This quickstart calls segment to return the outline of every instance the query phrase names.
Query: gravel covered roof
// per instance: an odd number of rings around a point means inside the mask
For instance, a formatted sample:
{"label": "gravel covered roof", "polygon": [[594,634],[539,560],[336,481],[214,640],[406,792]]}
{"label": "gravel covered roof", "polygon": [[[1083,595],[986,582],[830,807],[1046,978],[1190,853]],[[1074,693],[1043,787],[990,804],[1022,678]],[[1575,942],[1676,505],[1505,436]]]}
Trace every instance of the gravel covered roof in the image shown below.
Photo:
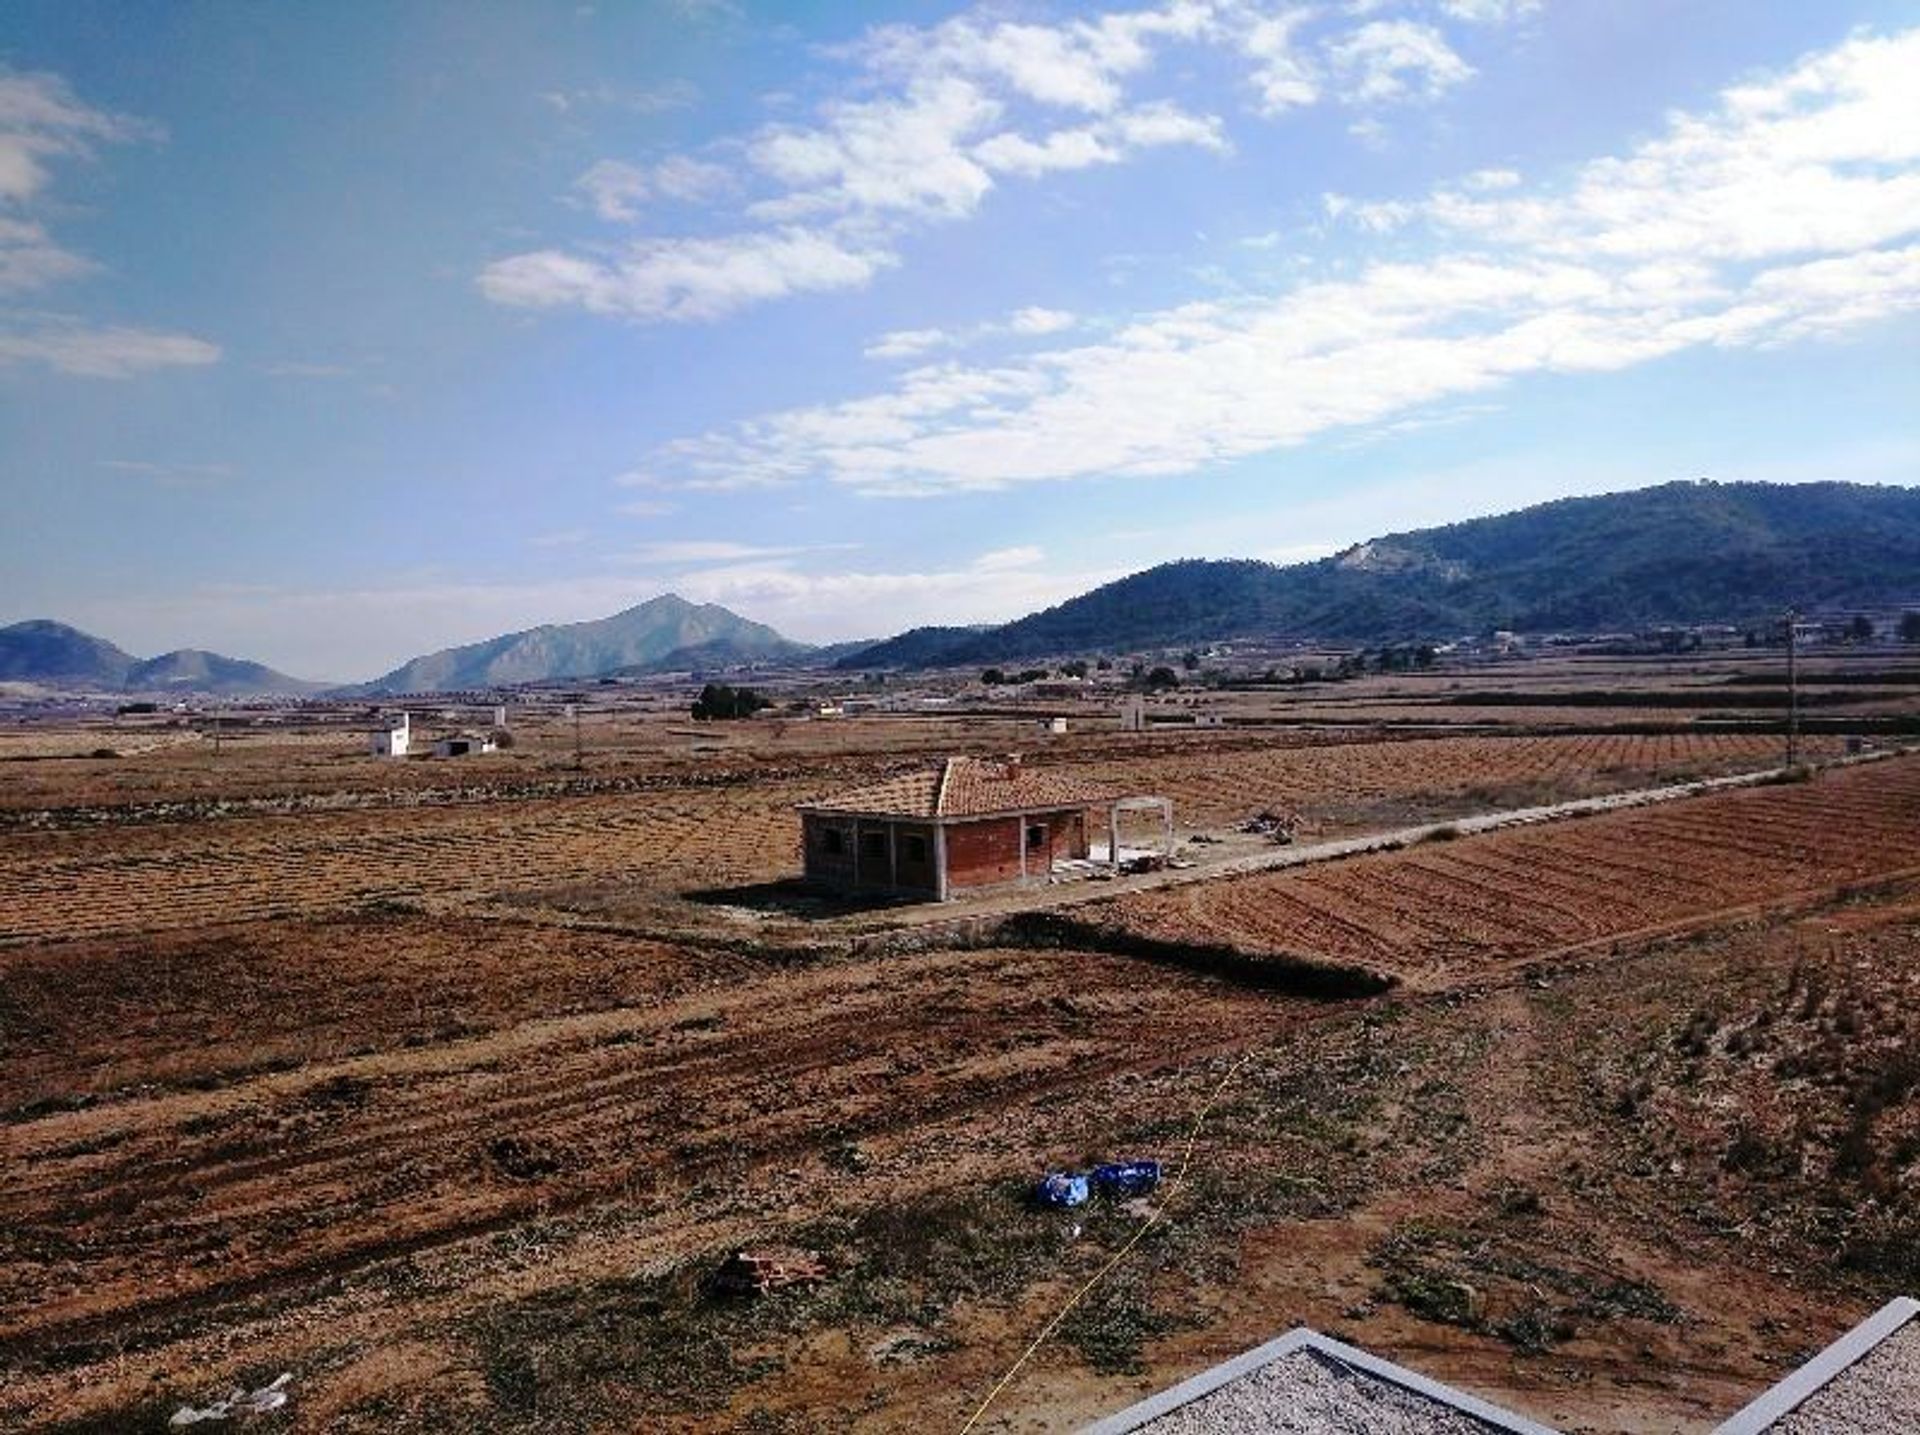
{"label": "gravel covered roof", "polygon": [[1920,1430],[1920,1324],[1910,1322],[1768,1429],[1778,1435],[1909,1435]]}
{"label": "gravel covered roof", "polygon": [[1316,1350],[1303,1348],[1269,1363],[1136,1428],[1145,1435],[1210,1435],[1240,1432],[1256,1435],[1492,1435],[1498,1428],[1470,1415],[1333,1359]]}
{"label": "gravel covered roof", "polygon": [[1253,1435],[1512,1435],[1555,1435],[1551,1428],[1306,1327],[1301,1327],[1092,1424],[1083,1435],[1211,1435],[1215,1432],[1249,1432]]}
{"label": "gravel covered roof", "polygon": [[1005,760],[950,756],[939,768],[904,775],[803,805],[806,810],[881,816],[925,818],[983,816],[1003,813],[1085,807],[1114,801],[1123,794],[1055,771],[1036,769]]}

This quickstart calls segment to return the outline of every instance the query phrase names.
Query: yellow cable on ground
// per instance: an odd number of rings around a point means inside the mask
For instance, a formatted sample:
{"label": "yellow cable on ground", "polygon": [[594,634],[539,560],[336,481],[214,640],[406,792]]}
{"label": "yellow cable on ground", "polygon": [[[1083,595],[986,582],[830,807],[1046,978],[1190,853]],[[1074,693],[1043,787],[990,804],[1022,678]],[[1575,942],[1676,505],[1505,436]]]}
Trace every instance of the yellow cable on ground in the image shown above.
{"label": "yellow cable on ground", "polygon": [[1126,1258],[1147,1232],[1162,1219],[1183,1187],[1188,1175],[1193,1153],[1202,1125],[1228,1084],[1259,1051],[1253,1050],[1242,1054],[1222,1077],[1197,1116],[1187,1136],[1178,1174],[1169,1181],[1165,1197],[1155,1211],[1145,1219],[1129,1240],[1091,1277],[1086,1281],[1048,1322],[988,1394],[961,1429],[961,1435],[971,1432],[1004,1389],[1009,1385],[1031,1357],[1087,1295]]}

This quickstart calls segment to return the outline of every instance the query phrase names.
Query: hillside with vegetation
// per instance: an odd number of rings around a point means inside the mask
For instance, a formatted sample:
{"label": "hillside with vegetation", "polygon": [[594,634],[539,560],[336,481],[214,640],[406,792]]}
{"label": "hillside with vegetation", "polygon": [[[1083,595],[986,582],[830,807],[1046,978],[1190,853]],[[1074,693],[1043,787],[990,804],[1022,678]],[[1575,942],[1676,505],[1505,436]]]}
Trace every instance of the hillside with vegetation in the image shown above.
{"label": "hillside with vegetation", "polygon": [[1682,482],[1633,492],[1561,500],[1499,516],[1383,536],[1319,561],[1285,567],[1249,560],[1184,560],[1160,565],[1004,626],[966,637],[964,629],[917,630],[856,654],[850,663],[863,668],[985,663],[1020,657],[1160,647],[1256,634],[1372,644],[1441,639],[1493,630],[1589,632],[1670,623],[1759,622],[1791,604],[1808,609],[1904,605],[1920,599],[1920,490],[1891,486]]}

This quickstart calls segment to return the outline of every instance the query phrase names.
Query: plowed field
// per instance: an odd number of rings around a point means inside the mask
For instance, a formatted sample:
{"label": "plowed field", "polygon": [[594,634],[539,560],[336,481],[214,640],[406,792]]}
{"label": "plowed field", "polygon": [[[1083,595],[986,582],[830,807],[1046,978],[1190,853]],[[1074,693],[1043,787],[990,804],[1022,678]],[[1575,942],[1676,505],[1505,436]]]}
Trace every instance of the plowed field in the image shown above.
{"label": "plowed field", "polygon": [[[750,773],[633,793],[479,802],[447,807],[311,812],[13,833],[0,846],[0,944],[328,913],[387,900],[472,896],[615,877],[661,893],[725,886],[787,876],[798,868],[797,802],[830,793],[851,779],[838,769],[833,774],[754,779]],[[1182,828],[1224,827],[1271,805],[1300,811],[1312,836],[1386,827],[1414,818],[1514,806],[1765,766],[1778,759],[1778,743],[1762,737],[1670,735],[1423,740],[1302,747],[1249,746],[1244,738],[1211,752],[1186,743],[1127,759],[1075,764],[1074,771],[1127,789],[1171,795]]]}
{"label": "plowed field", "polygon": [[[0,1376],[0,1425],[58,1407],[79,1366],[126,1372],[143,1361],[104,1352],[159,1343],[165,1365],[211,1360],[237,1336],[295,1347],[373,1333],[473,1302],[470,1278],[496,1294],[514,1288],[525,1255],[504,1232],[578,1211],[609,1228],[574,1257],[600,1272],[710,1244],[747,1221],[788,1214],[799,1193],[766,1178],[781,1163],[804,1165],[809,1208],[839,1200],[854,1178],[820,1164],[836,1143],[923,1140],[950,1124],[971,1132],[943,1164],[943,1181],[975,1180],[1025,1156],[996,1124],[1008,1107],[1132,1067],[1154,1067],[1267,1029],[1308,1008],[1174,972],[1142,984],[1131,961],[1075,953],[985,950],[790,972],[615,939],[370,919],[305,927],[302,943],[326,979],[285,981],[277,1001],[222,1003],[221,988],[261,993],[288,952],[283,925],[128,950],[86,945],[47,949],[8,974],[21,1043],[9,1056],[0,1167]],[[439,1251],[438,1277],[395,1275]]]}
{"label": "plowed field", "polygon": [[[1734,1405],[1765,1345],[1728,1356],[1725,1293],[1752,1279],[1781,1321],[1836,1307],[1744,1271],[1731,1247],[1708,1280],[1642,1213],[1624,1227],[1572,1177],[1547,1200],[1558,1226],[1503,1215],[1513,1181],[1559,1180],[1519,1122],[1535,1053],[1516,1036],[1529,1001],[1501,982],[1513,963],[1571,963],[1595,991],[1660,929],[1720,920],[1787,898],[1814,905],[1920,866],[1920,759],[1899,759],[1778,785],[1277,874],[1122,898],[1087,912],[1146,935],[1312,952],[1398,972],[1408,988],[1389,1000],[1307,1002],[1154,961],[1075,950],[943,949],[808,967],[540,925],[380,915],[230,925],[219,931],[43,944],[0,953],[0,1425],[155,1428],[177,1401],[294,1370],[297,1429],[811,1428],[824,1408],[876,1430],[928,1409],[953,1424],[1006,1366],[1067,1282],[1080,1279],[1128,1234],[1125,1216],[1095,1210],[1080,1231],[1022,1207],[1018,1183],[1050,1164],[1176,1148],[1219,1079],[1239,1072],[1215,1112],[1191,1213],[1063,1337],[995,1428],[1017,1428],[1035,1391],[1082,1418],[1138,1393],[1113,1378],[1232,1298],[1239,1260],[1286,1292],[1274,1308],[1255,1300],[1220,1349],[1181,1345],[1170,1378],[1303,1316],[1328,1326],[1383,1300],[1383,1268],[1495,1283],[1549,1329],[1578,1328],[1520,1384],[1493,1320],[1441,1342],[1405,1311],[1367,1327],[1385,1350],[1554,1415],[1602,1411],[1630,1381],[1670,1430]],[[733,1311],[700,1297],[697,1274],[729,1245],[785,1236],[828,1250],[842,1273],[821,1296]],[[1589,1114],[1567,1112],[1556,1139],[1594,1159]],[[1421,1223],[1441,1203],[1469,1223],[1451,1234]],[[1258,1242],[1275,1221],[1293,1233],[1270,1254]]]}
{"label": "plowed field", "polygon": [[1476,968],[1606,938],[1682,923],[1713,913],[1863,883],[1885,873],[1920,867],[1920,761],[1904,759],[1825,773],[1812,782],[1775,785],[1540,828],[1522,828],[1297,872],[1262,875],[1126,897],[1087,910],[1086,916],[1157,938],[1316,954],[1371,966],[1419,982],[1453,982]]}

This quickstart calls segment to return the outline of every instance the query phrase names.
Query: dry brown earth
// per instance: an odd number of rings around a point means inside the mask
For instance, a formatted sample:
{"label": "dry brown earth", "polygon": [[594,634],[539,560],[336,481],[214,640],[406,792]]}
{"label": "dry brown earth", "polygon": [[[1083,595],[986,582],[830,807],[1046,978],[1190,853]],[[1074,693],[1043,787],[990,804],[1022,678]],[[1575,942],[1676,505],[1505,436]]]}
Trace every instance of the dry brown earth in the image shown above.
{"label": "dry brown earth", "polygon": [[[740,951],[524,923],[361,911],[383,852],[420,840],[435,854],[385,879],[409,892],[513,886],[533,860],[587,873],[651,861],[672,881],[729,859],[763,872],[779,859],[716,836],[689,792],[684,812],[613,798],[9,836],[6,921],[21,941],[0,957],[0,1426],[153,1429],[176,1402],[294,1371],[293,1429],[505,1430],[956,1425],[1059,1300],[1133,1230],[1132,1216],[1106,1208],[1066,1221],[1023,1205],[1022,1186],[1049,1163],[1178,1150],[1221,1079],[1176,1215],[1007,1393],[992,1428],[1035,1429],[1093,1415],[1303,1320],[1574,1429],[1702,1429],[1771,1377],[1769,1363],[1832,1335],[1895,1278],[1845,1253],[1901,1237],[1900,1220],[1838,1232],[1807,1214],[1828,1198],[1848,1131],[1829,1071],[1866,1090],[1886,1065],[1822,1067],[1825,1040],[1844,1018],[1895,1055],[1913,1048],[1893,1019],[1914,952],[1920,761],[1908,757],[1744,792],[1111,902],[1104,929],[1163,939],[1162,959],[1002,945],[785,965]],[[1196,940],[1357,960],[1405,979],[1388,998],[1317,1002],[1236,983],[1173,960]],[[821,1291],[741,1308],[703,1297],[698,1278],[731,1244],[778,1239],[825,1251],[838,1273]],[[1432,777],[1448,754],[1396,743],[1372,790],[1415,803],[1454,799],[1504,753],[1515,785],[1592,772],[1550,746],[1501,746]],[[1781,1112],[1744,1038],[1768,1001],[1782,1047],[1813,1062]],[[1893,1117],[1853,1140],[1855,1183],[1908,1181],[1916,1153]],[[1726,1162],[1744,1106],[1774,1144],[1808,1123],[1796,1174]],[[1225,804],[1291,779],[1279,766],[1178,778]],[[737,832],[776,832],[774,798],[722,787]],[[314,914],[231,923],[237,905]],[[1807,956],[1826,925],[1855,935]]]}

